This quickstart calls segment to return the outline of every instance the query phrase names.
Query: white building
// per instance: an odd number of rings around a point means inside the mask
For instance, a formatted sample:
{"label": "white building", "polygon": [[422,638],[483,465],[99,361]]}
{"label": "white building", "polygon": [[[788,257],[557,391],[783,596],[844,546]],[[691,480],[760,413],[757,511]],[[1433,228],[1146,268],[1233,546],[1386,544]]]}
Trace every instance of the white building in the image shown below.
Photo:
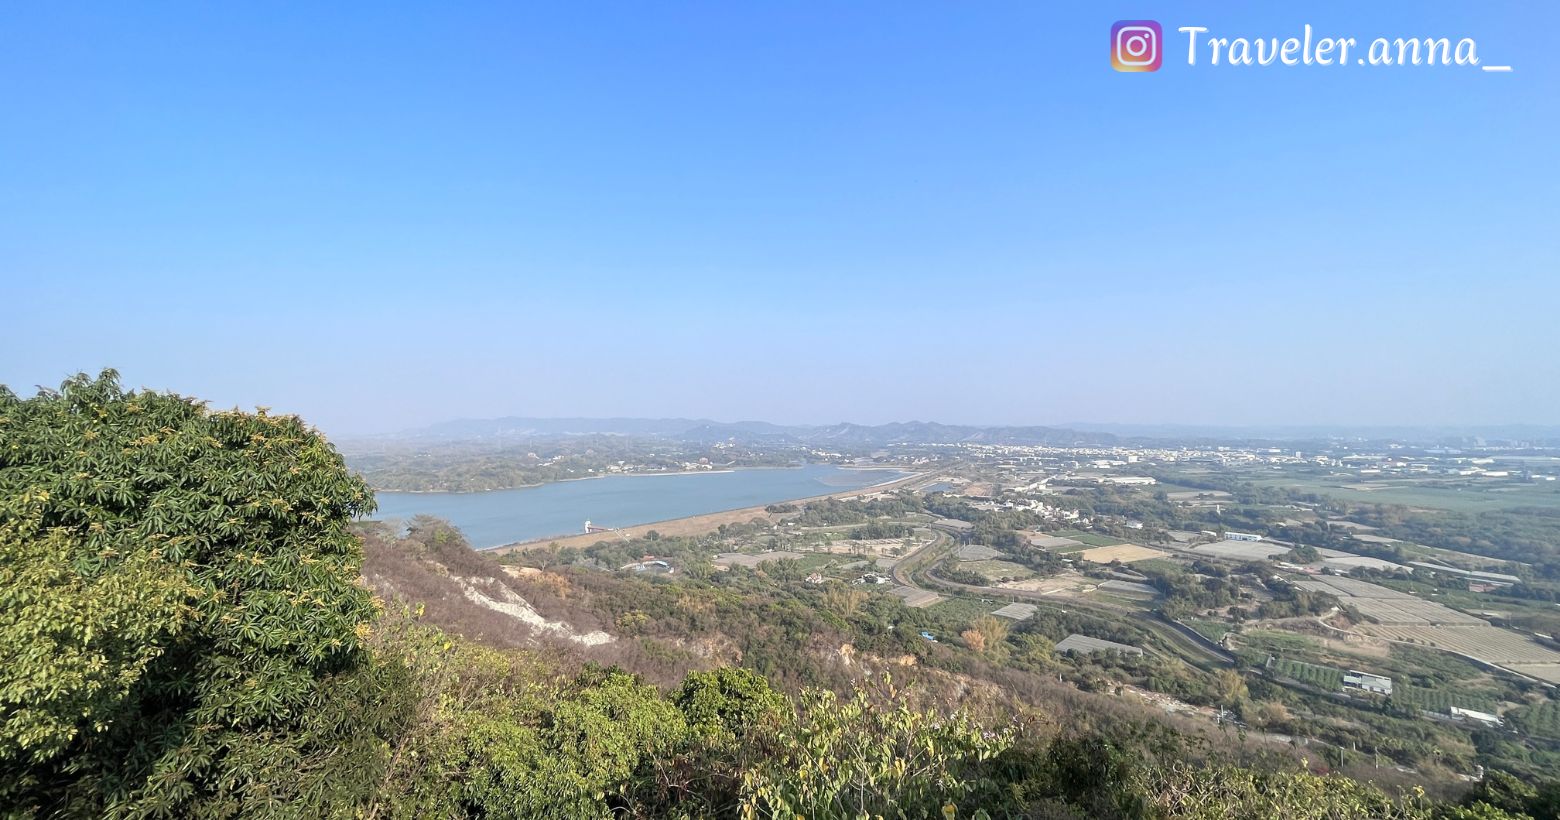
{"label": "white building", "polygon": [[1454,718],[1477,721],[1485,724],[1497,726],[1502,725],[1502,720],[1497,716],[1489,713],[1452,706],[1447,711]]}
{"label": "white building", "polygon": [[1390,696],[1392,692],[1392,678],[1353,670],[1349,670],[1342,678],[1344,686],[1378,694]]}

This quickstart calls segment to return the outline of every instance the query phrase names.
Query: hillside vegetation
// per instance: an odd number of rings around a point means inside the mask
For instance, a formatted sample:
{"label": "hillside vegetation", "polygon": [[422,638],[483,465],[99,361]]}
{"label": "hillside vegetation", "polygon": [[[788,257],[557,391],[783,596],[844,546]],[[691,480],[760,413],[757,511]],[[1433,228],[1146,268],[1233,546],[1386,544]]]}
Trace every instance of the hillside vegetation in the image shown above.
{"label": "hillside vegetation", "polygon": [[[419,521],[406,533],[352,525],[372,507],[372,495],[323,438],[292,416],[213,411],[178,395],[124,391],[109,371],[24,400],[0,387],[0,808],[15,817],[636,817],[1461,818],[1554,817],[1557,791],[1493,774],[1456,805],[1303,769],[1291,758],[1234,757],[1206,737],[1105,706],[1107,696],[1044,689],[1031,677],[1001,687],[969,670],[925,668],[862,649],[854,659],[838,650],[850,633],[839,611],[742,591],[540,572],[510,574],[437,522]],[[639,634],[649,619],[602,616],[624,597],[707,629]],[[700,646],[697,633],[724,640]]]}

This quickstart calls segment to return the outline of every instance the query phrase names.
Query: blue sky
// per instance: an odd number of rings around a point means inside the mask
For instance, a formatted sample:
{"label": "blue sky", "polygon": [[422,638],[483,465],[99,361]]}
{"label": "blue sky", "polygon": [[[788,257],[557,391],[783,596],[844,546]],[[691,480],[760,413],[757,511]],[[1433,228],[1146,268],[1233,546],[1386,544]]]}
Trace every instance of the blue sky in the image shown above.
{"label": "blue sky", "polygon": [[[333,433],[376,432],[457,417],[512,415],[685,416],[801,422],[925,420],[978,423],[1390,424],[1560,423],[1560,211],[1558,5],[1527,3],[1217,4],[1141,3],[677,3],[423,4],[8,5],[0,17],[0,381],[23,393],[78,370],[117,366],[129,383],[299,413]],[[1482,62],[1512,64],[1510,75],[1462,67],[1187,67],[1178,25],[1208,26],[1211,36],[1294,37],[1309,22],[1320,36],[1476,38]],[[1168,35],[1160,72],[1120,75],[1109,68],[1109,28],[1116,19],[1159,19]]]}

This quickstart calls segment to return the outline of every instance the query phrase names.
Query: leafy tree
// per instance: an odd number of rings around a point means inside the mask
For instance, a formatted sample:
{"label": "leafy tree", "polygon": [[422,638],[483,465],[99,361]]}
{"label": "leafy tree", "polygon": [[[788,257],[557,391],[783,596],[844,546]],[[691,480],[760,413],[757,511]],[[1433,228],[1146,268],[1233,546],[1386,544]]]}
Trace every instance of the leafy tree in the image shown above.
{"label": "leafy tree", "polygon": [[1247,686],[1244,676],[1236,669],[1220,669],[1215,676],[1215,681],[1219,702],[1224,706],[1233,707],[1247,695]]}
{"label": "leafy tree", "polygon": [[995,766],[995,758],[1014,742],[1011,731],[988,732],[964,715],[943,716],[901,707],[872,705],[860,690],[852,699],[842,700],[829,691],[805,692],[797,721],[774,738],[775,748],[743,777],[741,817],[936,817],[972,814],[978,807],[994,814],[1009,799],[986,773]]}
{"label": "leafy tree", "polygon": [[1321,555],[1317,548],[1308,544],[1300,544],[1290,550],[1287,556],[1290,561],[1302,564],[1312,563],[1321,560]]}
{"label": "leafy tree", "polygon": [[1046,668],[1052,665],[1055,655],[1055,643],[1039,632],[1020,632],[1013,636],[1013,641],[1016,646],[1014,657],[1018,663],[1037,668]]}
{"label": "leafy tree", "polygon": [[866,601],[868,596],[865,591],[852,587],[840,582],[830,582],[825,586],[821,598],[821,602],[826,609],[839,615],[847,618],[855,615]]}
{"label": "leafy tree", "polygon": [[980,644],[983,649],[994,652],[1004,647],[1011,628],[1011,621],[987,615],[975,619],[971,624],[970,630],[981,637]]}
{"label": "leafy tree", "polygon": [[753,671],[736,667],[722,667],[712,671],[690,673],[673,697],[673,702],[683,714],[691,729],[701,734],[738,738],[775,720],[787,706],[785,698],[773,689],[764,677]]}
{"label": "leafy tree", "polygon": [[1510,774],[1499,771],[1489,771],[1476,787],[1465,796],[1464,805],[1471,809],[1483,805],[1514,814],[1526,813],[1538,797],[1538,790],[1533,786]]}
{"label": "leafy tree", "polygon": [[349,805],[373,782],[364,760],[345,772],[329,765],[373,747],[342,738],[354,728],[316,719],[322,704],[372,689],[364,644],[375,605],[357,581],[362,550],[346,529],[352,518],[372,509],[372,496],[325,440],[295,417],[208,411],[202,404],[172,394],[125,392],[111,370],[94,379],[81,374],[26,401],[0,387],[0,648],[0,802],[43,813],[227,815],[264,809],[317,815],[327,806]]}

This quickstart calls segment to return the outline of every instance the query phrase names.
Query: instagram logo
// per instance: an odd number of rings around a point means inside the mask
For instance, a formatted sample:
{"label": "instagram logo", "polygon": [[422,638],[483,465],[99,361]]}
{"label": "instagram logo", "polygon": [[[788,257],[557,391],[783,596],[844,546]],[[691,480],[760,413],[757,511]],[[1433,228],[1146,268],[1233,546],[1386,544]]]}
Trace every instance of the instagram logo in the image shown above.
{"label": "instagram logo", "polygon": [[1111,64],[1117,72],[1156,72],[1162,64],[1162,29],[1158,22],[1149,20],[1117,21],[1111,28]]}

